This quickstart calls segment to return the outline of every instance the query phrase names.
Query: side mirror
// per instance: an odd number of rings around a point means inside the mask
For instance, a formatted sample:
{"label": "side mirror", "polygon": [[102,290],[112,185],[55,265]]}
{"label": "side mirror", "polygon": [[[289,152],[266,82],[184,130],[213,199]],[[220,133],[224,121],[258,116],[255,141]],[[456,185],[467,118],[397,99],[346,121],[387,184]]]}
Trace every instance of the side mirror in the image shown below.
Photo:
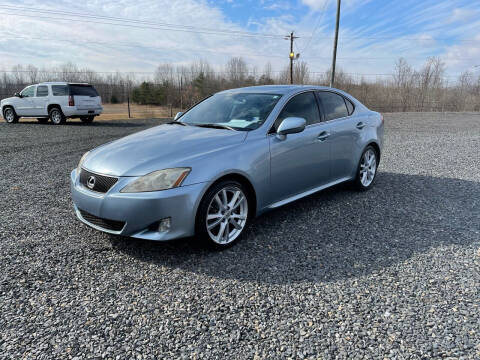
{"label": "side mirror", "polygon": [[183,115],[183,112],[178,112],[175,116],[173,120],[175,121]]}
{"label": "side mirror", "polygon": [[306,121],[304,118],[294,117],[288,117],[283,120],[279,126],[277,130],[277,138],[281,139],[281,140],[285,139],[286,135],[288,134],[292,134],[301,132],[305,129],[306,125]]}
{"label": "side mirror", "polygon": [[22,96],[21,97],[20,93],[16,92],[15,91],[14,96],[17,97],[21,98]]}

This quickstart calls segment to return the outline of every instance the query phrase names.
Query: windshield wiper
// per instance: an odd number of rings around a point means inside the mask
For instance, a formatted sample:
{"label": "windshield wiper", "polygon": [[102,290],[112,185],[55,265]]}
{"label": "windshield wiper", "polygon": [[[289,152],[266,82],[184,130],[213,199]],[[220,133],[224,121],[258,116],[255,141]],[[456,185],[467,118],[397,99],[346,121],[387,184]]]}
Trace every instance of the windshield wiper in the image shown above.
{"label": "windshield wiper", "polygon": [[176,124],[184,126],[188,126],[184,123],[179,121],[172,121],[165,124]]}
{"label": "windshield wiper", "polygon": [[237,130],[229,126],[220,124],[211,123],[207,123],[205,124],[195,124],[193,125],[200,127],[209,128],[226,129],[235,131]]}

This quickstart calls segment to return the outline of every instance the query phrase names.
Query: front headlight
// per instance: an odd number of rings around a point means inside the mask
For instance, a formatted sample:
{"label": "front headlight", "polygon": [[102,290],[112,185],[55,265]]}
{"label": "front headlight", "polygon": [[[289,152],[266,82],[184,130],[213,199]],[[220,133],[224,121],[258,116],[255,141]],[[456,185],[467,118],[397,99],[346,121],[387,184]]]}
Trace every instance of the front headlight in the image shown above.
{"label": "front headlight", "polygon": [[173,168],[171,169],[166,169],[153,172],[141,177],[124,187],[120,192],[124,193],[147,192],[164,190],[174,188],[180,186],[191,170],[190,168]]}
{"label": "front headlight", "polygon": [[76,172],[77,177],[80,173],[82,165],[86,158],[89,153],[90,152],[86,152],[81,158],[78,164],[76,171]]}

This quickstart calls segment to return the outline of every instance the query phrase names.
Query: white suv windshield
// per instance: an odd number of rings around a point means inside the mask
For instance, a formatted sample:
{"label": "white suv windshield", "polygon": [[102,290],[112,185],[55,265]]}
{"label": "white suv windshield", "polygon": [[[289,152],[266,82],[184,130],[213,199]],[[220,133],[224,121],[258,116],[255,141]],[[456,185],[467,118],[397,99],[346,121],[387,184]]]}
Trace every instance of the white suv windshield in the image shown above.
{"label": "white suv windshield", "polygon": [[203,125],[214,125],[230,127],[236,130],[252,130],[258,128],[266,119],[282,95],[276,94],[246,93],[220,93],[206,99],[192,108],[181,117],[179,121],[186,124],[202,126]]}

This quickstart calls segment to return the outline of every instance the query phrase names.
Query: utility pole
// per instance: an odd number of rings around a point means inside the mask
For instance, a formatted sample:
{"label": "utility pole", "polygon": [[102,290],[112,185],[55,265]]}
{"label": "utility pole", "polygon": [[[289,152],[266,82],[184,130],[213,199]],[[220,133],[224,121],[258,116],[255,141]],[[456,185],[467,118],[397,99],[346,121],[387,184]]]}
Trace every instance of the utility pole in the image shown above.
{"label": "utility pole", "polygon": [[340,16],[341,0],[337,0],[337,4],[336,23],[335,34],[333,51],[331,79],[330,82],[330,87],[334,87],[335,76],[336,58],[337,50],[338,36],[339,26]]}
{"label": "utility pole", "polygon": [[131,86],[127,85],[127,100],[128,114],[128,118],[131,118],[130,103],[130,87]]}
{"label": "utility pole", "polygon": [[289,56],[290,60],[290,84],[293,84],[293,61],[299,58],[300,54],[295,55],[293,49],[294,38],[295,39],[299,38],[294,36],[294,32],[292,31],[289,36],[286,36],[285,38],[286,40],[290,40],[290,52]]}

